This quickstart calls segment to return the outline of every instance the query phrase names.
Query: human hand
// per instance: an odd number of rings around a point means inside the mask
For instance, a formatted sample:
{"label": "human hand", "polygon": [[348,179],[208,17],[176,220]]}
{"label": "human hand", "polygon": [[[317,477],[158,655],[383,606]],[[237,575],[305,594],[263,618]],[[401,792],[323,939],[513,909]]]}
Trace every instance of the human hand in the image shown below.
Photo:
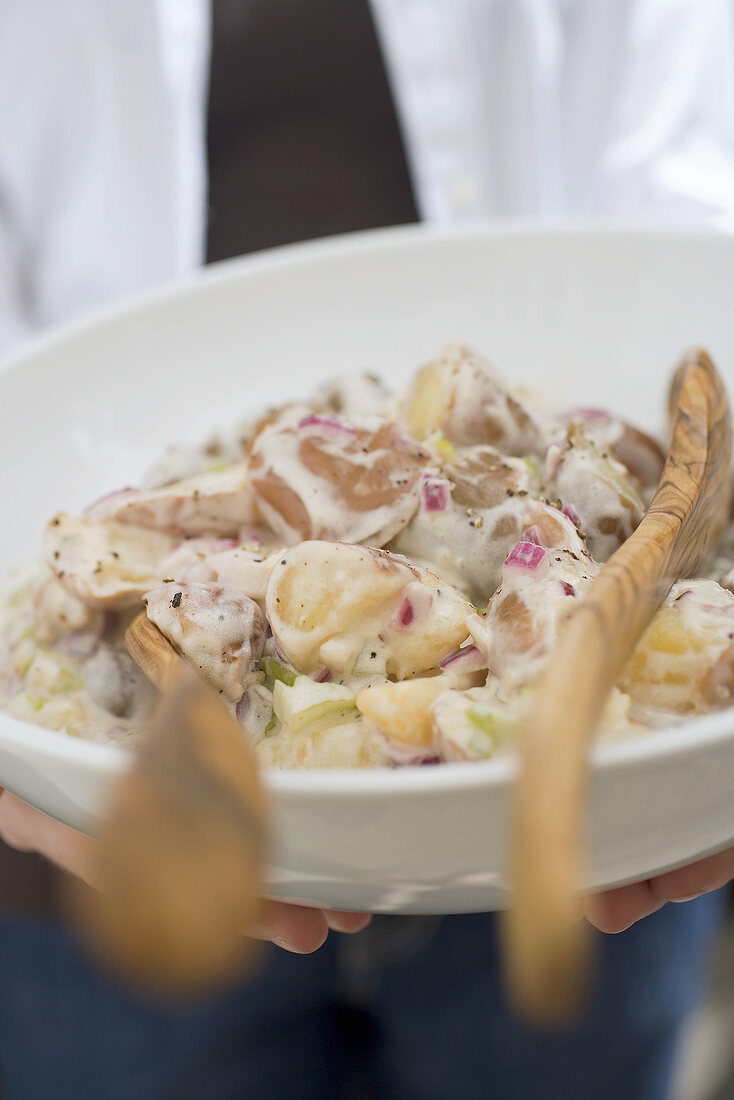
{"label": "human hand", "polygon": [[[94,870],[97,841],[54,820],[8,792],[0,789],[0,837],[10,846],[19,850],[39,853],[64,871],[94,887]],[[347,933],[359,933],[372,919],[366,914],[314,909],[287,903],[267,901],[264,905],[257,925],[246,932],[253,938],[271,942],[284,949],[296,953],[310,953],[322,946],[330,930]]]}
{"label": "human hand", "polygon": [[616,933],[623,931],[641,919],[659,910],[669,901],[684,902],[716,890],[726,885],[734,879],[734,847],[689,865],[660,875],[645,881],[624,886],[587,898],[585,902],[585,914],[590,923],[603,932]]}

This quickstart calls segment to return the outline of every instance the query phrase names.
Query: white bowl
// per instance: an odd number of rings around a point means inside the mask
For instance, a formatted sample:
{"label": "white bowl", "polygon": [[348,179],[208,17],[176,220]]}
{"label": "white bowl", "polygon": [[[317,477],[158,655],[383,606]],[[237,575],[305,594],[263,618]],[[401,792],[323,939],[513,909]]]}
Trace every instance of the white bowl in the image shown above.
{"label": "white bowl", "polygon": [[[0,465],[5,471],[0,497],[5,522],[0,529],[0,570],[36,555],[45,518],[61,507],[74,510],[111,487],[131,482],[169,441],[191,439],[270,400],[302,394],[326,375],[371,366],[395,383],[452,337],[474,342],[510,377],[544,389],[563,403],[612,407],[652,429],[660,426],[667,380],[680,353],[693,342],[706,344],[734,392],[734,239],[705,234],[518,226],[444,231],[410,228],[370,233],[288,248],[217,266],[182,285],[34,342],[0,374]],[[274,818],[268,892],[321,905],[384,912],[446,913],[497,909],[506,903],[506,818],[515,766],[511,760],[373,772],[269,772]],[[646,876],[734,843],[734,709],[630,741],[602,746],[594,752],[591,812],[592,858],[586,887],[598,888]],[[0,782],[29,802],[76,828],[94,831],[112,782],[129,764],[125,751],[67,738],[0,715]]]}

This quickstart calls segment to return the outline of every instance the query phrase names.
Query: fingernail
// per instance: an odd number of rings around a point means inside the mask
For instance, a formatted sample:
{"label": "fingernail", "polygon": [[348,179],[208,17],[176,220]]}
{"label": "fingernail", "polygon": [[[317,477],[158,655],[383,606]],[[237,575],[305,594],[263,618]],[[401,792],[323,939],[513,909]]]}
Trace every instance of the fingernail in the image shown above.
{"label": "fingernail", "polygon": [[703,892],[699,892],[686,896],[673,898],[669,899],[673,902],[679,904],[684,903],[695,900],[703,896]]}
{"label": "fingernail", "polygon": [[271,941],[273,944],[288,952],[299,954],[304,953],[293,945],[284,939],[273,937]]}
{"label": "fingernail", "polygon": [[327,914],[326,918],[328,926],[332,931],[349,934],[362,931],[371,921],[371,915],[366,915],[360,920],[355,921],[347,919],[344,923],[341,919]]}

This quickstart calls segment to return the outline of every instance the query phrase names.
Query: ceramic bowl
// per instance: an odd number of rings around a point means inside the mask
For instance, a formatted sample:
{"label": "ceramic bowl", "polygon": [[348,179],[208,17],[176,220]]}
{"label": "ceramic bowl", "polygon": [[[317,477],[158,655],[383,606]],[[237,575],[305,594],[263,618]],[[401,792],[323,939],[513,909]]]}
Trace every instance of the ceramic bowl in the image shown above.
{"label": "ceramic bowl", "polygon": [[[190,280],[30,343],[0,374],[0,570],[35,558],[46,517],[61,508],[75,510],[110,488],[131,483],[170,441],[196,438],[270,401],[306,394],[315,383],[336,373],[372,367],[395,385],[452,338],[474,343],[509,377],[540,388],[561,404],[610,407],[650,429],[660,428],[670,371],[687,345],[705,344],[734,392],[734,239],[708,234],[579,227],[505,226],[443,231],[411,226],[295,246],[216,266]],[[327,906],[382,912],[442,913],[493,910],[507,903],[507,813],[516,769],[513,758],[479,763],[369,771],[266,772],[274,816],[267,889],[270,894]],[[646,876],[734,843],[734,716],[734,709],[594,750],[592,763],[591,860],[586,888],[599,888]],[[130,760],[122,748],[75,740],[0,715],[0,783],[59,820],[94,833],[112,784]]]}

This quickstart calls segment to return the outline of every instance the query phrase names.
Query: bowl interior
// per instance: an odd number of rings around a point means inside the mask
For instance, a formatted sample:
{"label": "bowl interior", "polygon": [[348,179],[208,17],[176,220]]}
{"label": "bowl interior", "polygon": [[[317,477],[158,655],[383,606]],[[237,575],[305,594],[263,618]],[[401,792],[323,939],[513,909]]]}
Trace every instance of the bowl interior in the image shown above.
{"label": "bowl interior", "polygon": [[440,231],[416,227],[370,233],[294,247],[216,266],[181,287],[161,292],[102,317],[36,341],[0,373],[0,462],[5,470],[0,495],[5,522],[0,527],[0,573],[37,555],[45,519],[60,508],[76,509],[111,488],[132,483],[168,443],[202,437],[213,426],[225,426],[266,404],[306,394],[315,383],[335,374],[370,368],[396,385],[451,338],[472,342],[512,379],[544,390],[554,403],[610,407],[651,430],[660,429],[670,371],[687,345],[704,343],[734,391],[734,329],[729,318],[734,292],[734,239],[707,234],[625,231],[603,228],[523,227]]}

